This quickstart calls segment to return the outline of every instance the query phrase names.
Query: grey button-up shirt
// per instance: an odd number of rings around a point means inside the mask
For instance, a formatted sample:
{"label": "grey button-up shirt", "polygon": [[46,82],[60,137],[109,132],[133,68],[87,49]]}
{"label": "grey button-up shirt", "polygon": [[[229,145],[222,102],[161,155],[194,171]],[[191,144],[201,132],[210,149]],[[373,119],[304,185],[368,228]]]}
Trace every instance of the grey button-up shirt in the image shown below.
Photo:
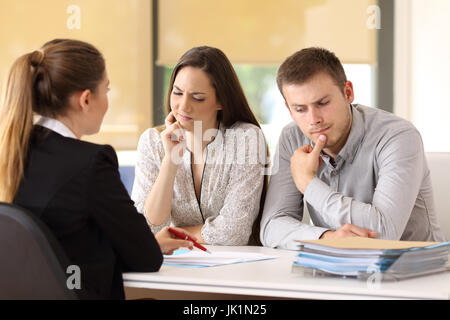
{"label": "grey button-up shirt", "polygon": [[[271,176],[261,224],[261,241],[265,246],[289,249],[298,249],[297,240],[318,239],[326,230],[335,230],[348,223],[378,232],[378,238],[396,240],[445,241],[435,216],[433,194],[430,175],[420,134],[410,122],[378,109],[352,104],[353,123],[347,142],[334,160],[334,167],[330,162],[330,157],[322,153],[323,164],[303,194],[297,189],[291,176],[290,159],[295,150],[311,142],[294,122],[286,126],[282,131],[274,160],[279,161],[275,171]],[[306,203],[313,225],[302,223],[304,200]]]}

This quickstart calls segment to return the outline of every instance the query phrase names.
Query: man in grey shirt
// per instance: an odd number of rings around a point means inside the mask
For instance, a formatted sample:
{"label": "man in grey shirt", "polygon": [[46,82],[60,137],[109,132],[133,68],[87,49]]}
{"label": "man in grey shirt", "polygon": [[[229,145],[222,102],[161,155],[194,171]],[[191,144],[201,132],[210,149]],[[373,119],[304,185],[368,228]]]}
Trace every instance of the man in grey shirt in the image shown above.
{"label": "man in grey shirt", "polygon": [[[356,236],[395,240],[445,241],[436,219],[430,173],[427,165],[421,136],[415,127],[409,122],[384,111],[359,105],[352,105],[354,95],[352,83],[346,79],[345,73],[339,59],[332,53],[322,48],[306,48],[292,55],[279,67],[277,78],[278,86],[294,121],[282,130],[274,161],[278,161],[278,168],[271,176],[261,223],[261,241],[265,246],[289,249],[298,249],[297,240]],[[314,225],[302,223],[304,200]]]}

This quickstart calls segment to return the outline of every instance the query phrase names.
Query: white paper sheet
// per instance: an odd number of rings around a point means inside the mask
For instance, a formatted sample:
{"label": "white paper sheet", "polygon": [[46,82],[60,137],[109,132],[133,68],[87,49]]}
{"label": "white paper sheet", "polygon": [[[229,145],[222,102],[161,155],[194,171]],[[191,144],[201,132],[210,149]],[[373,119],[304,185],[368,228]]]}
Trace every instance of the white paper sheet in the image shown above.
{"label": "white paper sheet", "polygon": [[214,266],[231,264],[248,262],[264,260],[277,258],[275,256],[270,256],[265,254],[244,252],[226,251],[214,252],[210,254],[202,251],[194,250],[191,251],[187,250],[176,250],[173,255],[164,255],[164,264],[169,265],[200,267]]}

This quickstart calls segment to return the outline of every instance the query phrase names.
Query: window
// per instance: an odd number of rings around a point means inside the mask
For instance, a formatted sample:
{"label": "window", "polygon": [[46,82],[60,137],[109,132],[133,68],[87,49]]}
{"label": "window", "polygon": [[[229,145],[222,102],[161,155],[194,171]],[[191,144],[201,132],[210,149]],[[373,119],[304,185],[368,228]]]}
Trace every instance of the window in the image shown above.
{"label": "window", "polygon": [[[288,124],[292,120],[277,86],[276,77],[278,66],[264,66],[244,64],[234,66],[251,108],[261,126],[264,133],[272,155],[274,151],[283,127]],[[355,99],[354,103],[358,103],[368,106],[373,106],[375,97],[374,90],[374,68],[367,64],[345,64],[344,67],[348,80],[352,81],[355,92]],[[164,67],[164,90],[161,94],[166,97],[171,74],[173,70],[173,66]]]}
{"label": "window", "polygon": [[0,1],[0,19],[2,46],[0,53],[0,87],[2,87],[8,71],[15,59],[24,54],[37,49],[46,42],[55,38],[69,38],[83,40],[96,46],[104,55],[110,80],[109,107],[99,134],[83,137],[84,140],[104,144],[110,144],[117,150],[135,150],[139,136],[147,128],[151,126],[152,104],[151,80],[152,66],[151,18],[152,14],[151,1],[145,0],[128,1],[122,0],[84,0],[73,1],[45,0],[33,1],[18,0],[14,1]]}
{"label": "window", "polygon": [[[165,82],[170,77],[171,67],[183,53],[194,46],[207,45],[219,48],[224,52],[233,64],[243,87],[250,105],[262,127],[272,154],[277,143],[281,130],[291,119],[276,85],[276,74],[278,67],[284,59],[294,52],[302,48],[312,46],[322,46],[336,53],[343,63],[348,79],[353,82],[355,91],[355,102],[371,106],[375,106],[375,76],[374,67],[376,63],[376,31],[367,27],[369,17],[368,8],[378,3],[374,0],[331,0],[301,1],[281,0],[275,1],[245,0],[224,0],[162,0],[158,2],[158,35],[156,63],[164,68]],[[165,96],[167,92],[167,84],[164,93],[159,93]]]}

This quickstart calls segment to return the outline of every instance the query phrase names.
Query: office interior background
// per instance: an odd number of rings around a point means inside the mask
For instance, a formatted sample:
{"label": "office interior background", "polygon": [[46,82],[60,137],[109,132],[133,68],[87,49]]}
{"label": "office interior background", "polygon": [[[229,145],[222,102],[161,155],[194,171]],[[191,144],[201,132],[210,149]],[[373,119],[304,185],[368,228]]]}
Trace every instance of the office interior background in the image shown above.
{"label": "office interior background", "polygon": [[88,141],[111,145],[118,151],[120,165],[133,165],[134,153],[139,137],[146,128],[162,124],[166,115],[164,104],[171,70],[183,53],[194,46],[207,45],[222,49],[234,65],[253,110],[261,124],[271,149],[275,148],[281,130],[291,119],[277,88],[275,79],[277,69],[284,59],[294,52],[309,46],[320,46],[334,51],[344,64],[348,79],[354,83],[355,102],[392,112],[412,122],[420,131],[427,152],[450,152],[450,105],[448,94],[450,87],[450,42],[445,40],[450,29],[450,1],[444,0],[178,0],[0,0],[0,86],[3,90],[10,66],[17,57],[38,48],[47,41],[56,38],[73,38],[90,42],[100,49],[105,56],[111,85],[109,109],[99,134],[82,138]]}

